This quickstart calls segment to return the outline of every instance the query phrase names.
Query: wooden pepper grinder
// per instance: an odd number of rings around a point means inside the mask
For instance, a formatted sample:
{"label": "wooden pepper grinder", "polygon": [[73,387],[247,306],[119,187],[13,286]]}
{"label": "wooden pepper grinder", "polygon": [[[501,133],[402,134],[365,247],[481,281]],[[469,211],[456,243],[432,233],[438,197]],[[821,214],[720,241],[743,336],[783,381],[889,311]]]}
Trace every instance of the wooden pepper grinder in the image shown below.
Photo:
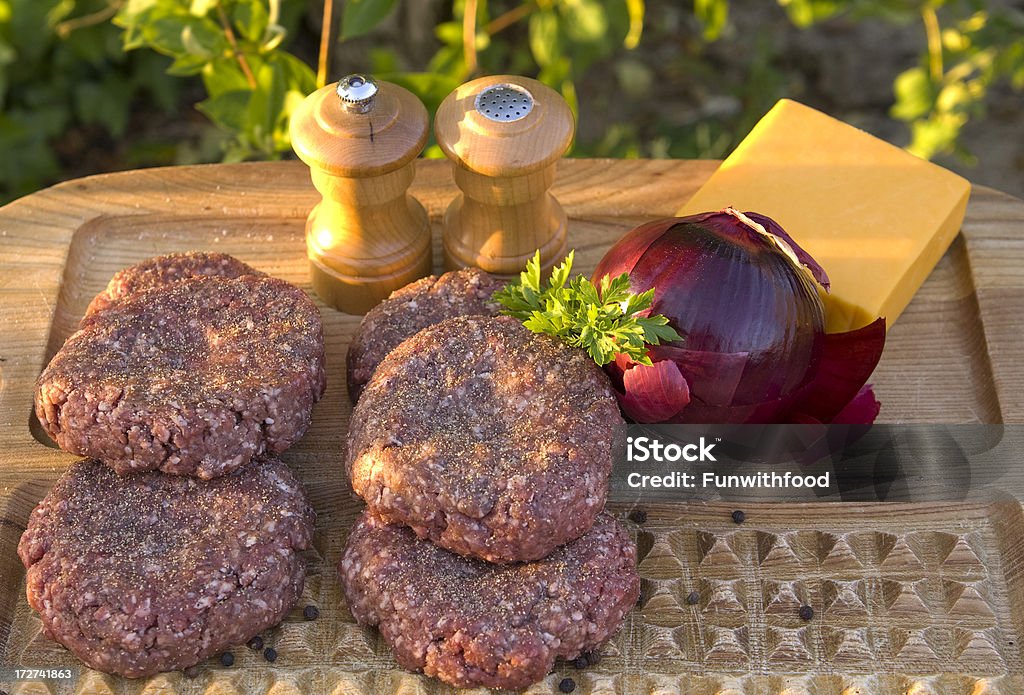
{"label": "wooden pepper grinder", "polygon": [[307,217],[306,238],[313,288],[327,303],[346,313],[365,313],[394,290],[432,272],[431,235],[428,217],[423,207],[406,192],[414,177],[414,160],[427,142],[428,114],[420,100],[399,86],[360,75],[350,75],[309,95],[297,109],[290,122],[292,144],[297,156],[310,166],[312,182],[323,197]]}
{"label": "wooden pepper grinder", "polygon": [[549,268],[567,254],[567,218],[562,208],[548,191],[554,179],[556,164],[570,144],[576,126],[567,103],[557,92],[535,80],[517,76],[492,76],[476,79],[457,88],[441,104],[435,117],[435,134],[439,145],[453,164],[454,180],[462,192],[448,207],[443,224],[443,246],[447,268],[475,266],[501,276],[516,276],[539,248],[543,267]]}

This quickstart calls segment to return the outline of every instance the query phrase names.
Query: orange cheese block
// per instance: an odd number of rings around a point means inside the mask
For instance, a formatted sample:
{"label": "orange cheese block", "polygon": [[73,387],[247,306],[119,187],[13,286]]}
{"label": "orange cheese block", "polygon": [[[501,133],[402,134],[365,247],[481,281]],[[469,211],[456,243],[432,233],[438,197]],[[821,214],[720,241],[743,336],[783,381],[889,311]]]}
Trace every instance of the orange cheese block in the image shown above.
{"label": "orange cheese block", "polygon": [[701,189],[679,211],[680,216],[729,207],[762,213],[774,219],[825,268],[831,282],[831,293],[824,297],[828,332],[851,330],[884,316],[891,327],[959,232],[971,187],[966,179],[802,104],[784,98],[769,111]]}

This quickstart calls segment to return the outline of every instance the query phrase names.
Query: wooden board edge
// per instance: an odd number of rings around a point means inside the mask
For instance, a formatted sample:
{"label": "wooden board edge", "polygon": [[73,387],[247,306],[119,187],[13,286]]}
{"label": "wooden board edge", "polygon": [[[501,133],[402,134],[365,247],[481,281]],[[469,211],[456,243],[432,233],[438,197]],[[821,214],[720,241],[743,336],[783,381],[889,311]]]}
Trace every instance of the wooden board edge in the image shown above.
{"label": "wooden board edge", "polygon": [[[961,232],[965,241],[967,260],[979,314],[985,355],[998,399],[1003,423],[1024,423],[1024,338],[1021,334],[1021,318],[1024,314],[1024,223],[1024,201],[991,188],[977,185],[972,192]],[[1010,221],[1018,221],[1018,234],[1007,234],[1003,228]]]}

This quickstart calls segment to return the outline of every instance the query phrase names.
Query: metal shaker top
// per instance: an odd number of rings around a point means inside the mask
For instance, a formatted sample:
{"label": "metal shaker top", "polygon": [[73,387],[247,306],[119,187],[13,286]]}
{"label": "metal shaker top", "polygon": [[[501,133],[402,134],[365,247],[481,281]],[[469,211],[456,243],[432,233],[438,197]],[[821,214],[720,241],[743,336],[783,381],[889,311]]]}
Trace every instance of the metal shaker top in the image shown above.
{"label": "metal shaker top", "polygon": [[332,175],[358,178],[376,176],[401,168],[410,162],[422,151],[428,136],[428,114],[422,102],[410,92],[395,84],[376,80],[366,74],[354,74],[319,89],[308,96],[293,112],[290,123],[292,146],[299,158],[311,166]]}
{"label": "metal shaker top", "polygon": [[379,89],[377,82],[371,77],[359,74],[352,74],[341,79],[337,84],[336,91],[345,110],[357,113],[366,113],[373,108],[374,101]]}
{"label": "metal shaker top", "polygon": [[508,83],[503,83],[486,88],[477,95],[474,104],[477,111],[489,120],[499,122],[514,122],[526,117],[532,110],[535,104],[533,97],[528,90],[521,86]]}
{"label": "metal shaker top", "polygon": [[486,176],[515,176],[524,175],[553,165],[567,149],[574,134],[575,124],[572,112],[563,97],[551,88],[533,79],[511,75],[494,75],[475,79],[455,89],[439,106],[433,123],[437,142],[447,157],[464,169]]}

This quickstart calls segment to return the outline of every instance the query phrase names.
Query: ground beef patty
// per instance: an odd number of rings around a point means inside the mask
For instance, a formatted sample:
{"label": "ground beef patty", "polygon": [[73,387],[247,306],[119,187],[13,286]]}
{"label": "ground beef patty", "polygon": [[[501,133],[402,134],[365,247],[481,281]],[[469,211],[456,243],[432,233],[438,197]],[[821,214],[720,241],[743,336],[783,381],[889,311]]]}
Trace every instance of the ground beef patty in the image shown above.
{"label": "ground beef patty", "polygon": [[118,299],[161,285],[167,284],[191,277],[212,276],[231,278],[247,275],[265,275],[245,263],[229,255],[221,253],[187,252],[154,257],[120,271],[115,274],[105,289],[93,299],[86,311],[86,315],[102,310]]}
{"label": "ground beef patty", "polygon": [[530,561],[546,556],[552,549],[585,533],[605,504],[615,428],[623,422],[606,375],[586,354],[551,337],[533,334],[513,317],[460,317],[424,329],[392,351],[377,369],[354,410],[348,436],[347,469],[355,492],[382,518],[407,524],[419,534],[455,552],[494,562]]}
{"label": "ground beef patty", "polygon": [[467,315],[497,315],[500,306],[490,300],[492,294],[504,285],[501,281],[479,269],[469,268],[420,279],[396,291],[365,315],[350,344],[347,355],[347,375],[349,396],[354,404],[376,368],[386,355],[403,341],[425,328],[448,318]]}
{"label": "ground beef patty", "polygon": [[186,279],[123,298],[104,310],[86,317],[80,330],[69,338],[37,380],[35,413],[48,433],[64,450],[101,459],[119,472],[157,469],[176,474],[191,474],[207,479],[225,474],[264,452],[280,453],[300,438],[310,423],[312,405],[324,392],[324,353],[321,322],[317,308],[303,291],[285,281],[268,277],[246,276],[233,279],[210,277]]}
{"label": "ground beef patty", "polygon": [[485,686],[499,688],[522,688],[546,676],[558,656],[571,659],[602,644],[615,632],[639,595],[635,545],[621,524],[608,515],[600,514],[590,531],[538,562],[500,566],[458,556],[416,537],[408,528],[387,524],[367,510],[353,528],[338,568],[351,611],[361,625],[377,625],[401,666],[423,672],[456,686]]}
{"label": "ground beef patty", "polygon": [[119,476],[99,462],[89,459],[73,464],[32,513],[17,550],[27,569],[27,601],[40,615],[46,636],[63,644],[91,668],[132,678],[187,667],[244,641],[282,620],[302,592],[306,564],[299,552],[310,546],[315,516],[302,489],[285,464],[273,459],[259,459],[213,482],[149,472]]}

